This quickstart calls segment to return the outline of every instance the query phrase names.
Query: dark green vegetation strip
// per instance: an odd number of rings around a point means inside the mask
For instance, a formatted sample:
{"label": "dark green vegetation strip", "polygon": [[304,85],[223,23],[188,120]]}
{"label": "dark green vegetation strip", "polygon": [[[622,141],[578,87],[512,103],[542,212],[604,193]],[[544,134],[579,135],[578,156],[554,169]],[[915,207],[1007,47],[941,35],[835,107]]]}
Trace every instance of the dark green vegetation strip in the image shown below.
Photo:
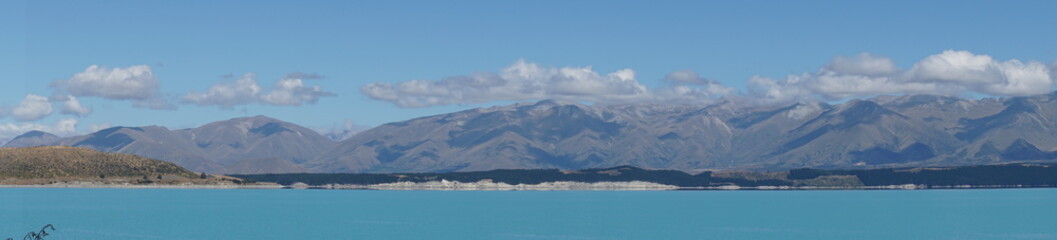
{"label": "dark green vegetation strip", "polygon": [[730,185],[747,186],[787,186],[792,185],[791,181],[773,179],[763,180],[751,180],[736,178],[713,178],[710,171],[694,175],[679,171],[669,170],[649,170],[628,166],[619,167],[598,169],[587,169],[575,171],[563,171],[555,169],[523,170],[497,170],[474,172],[426,173],[388,174],[276,174],[234,175],[232,176],[262,182],[273,182],[285,185],[301,182],[311,185],[338,184],[359,184],[363,185],[398,182],[424,182],[444,180],[466,182],[476,182],[482,180],[489,180],[511,184],[537,184],[545,182],[568,181],[593,183],[604,182],[641,181],[687,187],[700,187]]}
{"label": "dark green vegetation strip", "polygon": [[968,185],[973,186],[999,186],[1050,187],[1057,186],[1057,165],[1020,164],[938,168],[922,168],[843,170],[796,169],[785,172],[763,174],[759,173],[745,173],[723,174],[727,177],[714,177],[712,172],[705,172],[694,175],[679,171],[667,170],[649,170],[628,166],[599,169],[587,169],[575,171],[564,171],[553,169],[527,170],[498,170],[474,172],[385,174],[276,174],[234,175],[236,177],[262,182],[273,182],[285,185],[301,182],[311,185],[340,184],[355,184],[364,185],[399,182],[426,182],[443,180],[465,182],[475,182],[483,180],[513,184],[537,184],[545,182],[566,181],[585,182],[589,183],[600,182],[643,181],[685,187],[713,187],[734,185],[744,187],[773,186],[813,186],[811,180],[843,176],[856,178],[866,186],[882,186],[912,184],[923,185],[927,187]]}
{"label": "dark green vegetation strip", "polygon": [[1005,186],[1046,187],[1057,186],[1057,165],[1045,165],[1014,164],[1010,165],[993,165],[939,168],[874,169],[870,170],[829,170],[807,169],[794,169],[789,172],[788,178],[795,180],[816,178],[822,176],[833,176],[848,175],[855,176],[867,186],[877,186],[910,184],[932,186],[955,186],[960,185],[983,186]]}

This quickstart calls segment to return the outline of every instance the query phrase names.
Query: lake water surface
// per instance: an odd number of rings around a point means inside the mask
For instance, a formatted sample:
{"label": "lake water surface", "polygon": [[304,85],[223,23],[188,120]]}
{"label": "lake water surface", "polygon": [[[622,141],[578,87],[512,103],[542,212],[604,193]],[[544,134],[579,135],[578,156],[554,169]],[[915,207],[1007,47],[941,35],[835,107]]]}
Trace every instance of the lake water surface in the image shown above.
{"label": "lake water surface", "polygon": [[0,239],[21,238],[25,233],[53,223],[57,229],[47,240],[76,239],[1057,239],[1057,189],[921,190],[845,191],[545,191],[452,192],[437,191],[269,190],[104,189],[0,189]]}

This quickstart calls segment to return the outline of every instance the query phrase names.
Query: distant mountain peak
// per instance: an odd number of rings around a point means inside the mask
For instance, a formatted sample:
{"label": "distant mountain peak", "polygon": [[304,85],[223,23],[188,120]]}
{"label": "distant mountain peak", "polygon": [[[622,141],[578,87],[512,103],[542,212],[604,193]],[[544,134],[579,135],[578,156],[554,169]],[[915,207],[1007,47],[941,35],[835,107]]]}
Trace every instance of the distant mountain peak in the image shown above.
{"label": "distant mountain peak", "polygon": [[32,137],[51,136],[55,136],[53,134],[41,131],[36,130],[32,130],[25,133],[16,137],[15,139]]}
{"label": "distant mountain peak", "polygon": [[14,138],[2,146],[7,147],[22,147],[41,146],[50,145],[61,138],[53,134],[41,131],[33,130],[20,135]]}
{"label": "distant mountain peak", "polygon": [[[845,128],[861,124],[867,124],[877,122],[887,115],[893,115],[905,118],[907,117],[888,109],[872,101],[854,99],[822,113],[818,116],[806,122],[792,131],[797,131],[817,123],[836,124],[835,127],[841,128]],[[839,119],[839,122],[832,122]]]}
{"label": "distant mountain peak", "polygon": [[[291,129],[293,124],[262,115],[257,115],[255,116],[240,117],[209,123],[195,129],[211,129],[209,131],[237,131],[239,135],[262,134],[265,136],[269,136],[273,134],[285,131],[298,132]],[[198,132],[202,131],[194,131]]]}
{"label": "distant mountain peak", "polygon": [[926,94],[907,94],[909,95],[897,96],[883,96],[874,98],[870,100],[887,107],[900,108],[910,108],[924,105],[935,104],[947,104],[964,100],[959,98],[950,96]]}
{"label": "distant mountain peak", "polygon": [[544,99],[546,100],[541,100],[534,103],[532,102],[521,103],[508,106],[504,106],[492,108],[490,109],[499,110],[545,110],[557,107],[571,106],[586,107],[586,106],[574,102],[561,100],[551,99]]}
{"label": "distant mountain peak", "polygon": [[249,130],[249,132],[260,135],[265,137],[284,132],[296,132],[292,130],[282,126],[280,123],[271,122],[263,125]]}
{"label": "distant mountain peak", "polygon": [[1003,104],[1006,106],[1002,111],[992,115],[974,119],[965,119],[959,120],[962,130],[954,135],[963,140],[975,140],[986,135],[987,133],[1004,126],[1015,124],[1021,116],[1036,114],[1038,106],[1030,102],[1027,98],[1019,97],[1010,99]]}
{"label": "distant mountain peak", "polygon": [[533,105],[538,106],[558,106],[569,105],[576,104],[571,102],[553,99],[546,99],[544,100],[539,101]]}
{"label": "distant mountain peak", "polygon": [[255,115],[257,116],[238,117],[223,121],[215,122],[216,123],[235,123],[246,122],[251,123],[255,125],[260,124],[264,124],[274,122],[283,122],[283,121],[263,115]]}
{"label": "distant mountain peak", "polygon": [[254,115],[256,116],[246,117],[247,118],[256,120],[267,121],[281,121],[279,120],[268,116],[262,115]]}
{"label": "distant mountain peak", "polygon": [[862,100],[855,99],[839,107],[835,113],[847,120],[853,120],[859,122],[872,122],[884,115],[899,115],[899,114],[884,107],[872,101]]}
{"label": "distant mountain peak", "polygon": [[[86,147],[106,152],[128,153],[172,162],[197,171],[212,172],[221,171],[225,167],[246,159],[269,158],[281,158],[299,164],[314,158],[334,146],[334,142],[310,129],[269,117],[260,115],[230,119],[209,123],[195,128],[174,130],[156,126],[136,127],[114,127],[101,130],[94,133],[57,140],[54,145]],[[265,161],[258,164],[273,164]]]}
{"label": "distant mountain peak", "polygon": [[1013,98],[1008,101],[1007,107],[1004,112],[1008,111],[1010,113],[1036,113],[1037,109],[1036,105],[1032,103],[1026,98],[1020,97],[1016,97],[1018,98]]}

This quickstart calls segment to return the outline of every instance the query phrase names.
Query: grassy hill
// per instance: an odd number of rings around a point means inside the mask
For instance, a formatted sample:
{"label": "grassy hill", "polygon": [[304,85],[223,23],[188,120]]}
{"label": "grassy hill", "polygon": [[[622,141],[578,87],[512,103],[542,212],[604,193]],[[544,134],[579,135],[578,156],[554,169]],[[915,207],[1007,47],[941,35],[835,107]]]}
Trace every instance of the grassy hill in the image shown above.
{"label": "grassy hill", "polygon": [[207,183],[225,180],[221,177],[195,173],[171,163],[128,154],[105,153],[84,148],[53,146],[44,146],[40,147],[14,148],[0,148],[0,183],[7,184],[35,184],[77,181],[84,181],[108,184],[119,184],[126,183],[141,184],[160,183],[167,184],[190,183]]}

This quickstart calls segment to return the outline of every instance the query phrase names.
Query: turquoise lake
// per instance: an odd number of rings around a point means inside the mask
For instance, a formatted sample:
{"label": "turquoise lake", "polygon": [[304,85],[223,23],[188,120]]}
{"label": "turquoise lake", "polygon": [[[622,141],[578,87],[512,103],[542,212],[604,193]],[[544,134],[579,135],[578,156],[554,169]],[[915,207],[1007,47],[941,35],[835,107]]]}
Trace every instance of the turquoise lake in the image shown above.
{"label": "turquoise lake", "polygon": [[835,191],[513,191],[487,192],[306,190],[73,189],[0,189],[0,239],[12,238],[19,239],[28,232],[53,223],[57,229],[47,240],[72,239],[1057,239],[1057,189],[919,190]]}

